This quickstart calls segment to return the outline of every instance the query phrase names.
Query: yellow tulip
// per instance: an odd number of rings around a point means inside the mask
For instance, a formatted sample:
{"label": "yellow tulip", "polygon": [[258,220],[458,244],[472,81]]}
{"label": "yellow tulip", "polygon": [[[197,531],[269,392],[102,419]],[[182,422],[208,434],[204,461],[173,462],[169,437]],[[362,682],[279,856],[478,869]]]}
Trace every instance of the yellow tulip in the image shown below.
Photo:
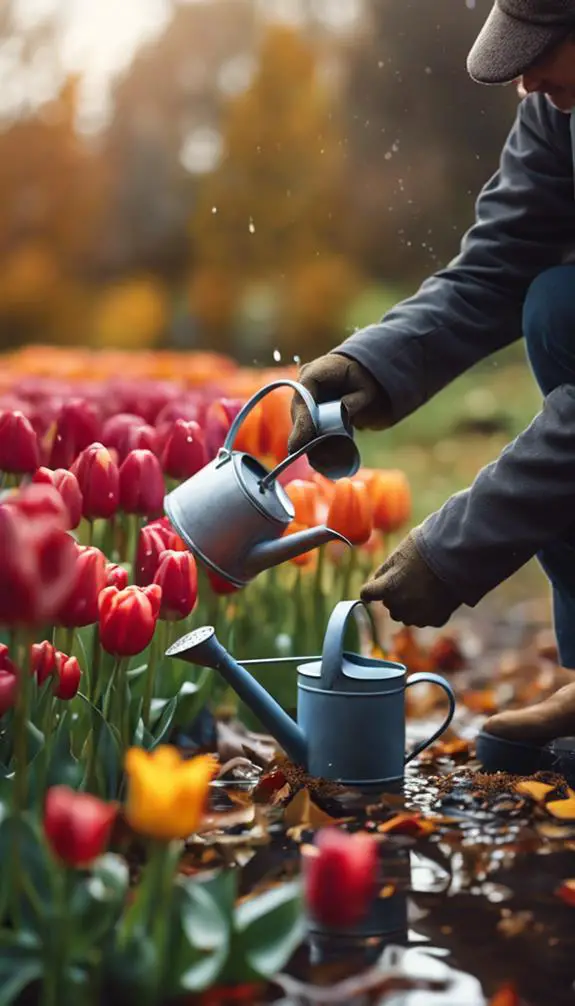
{"label": "yellow tulip", "polygon": [[190,760],[183,759],[175,747],[160,746],[151,752],[138,748],[132,748],[126,753],[125,767],[128,778],[128,791],[125,818],[134,830],[149,837],[168,842],[173,840],[186,838],[196,830],[201,820],[206,802],[210,782],[214,775],[216,764],[215,758],[211,755],[199,756]]}

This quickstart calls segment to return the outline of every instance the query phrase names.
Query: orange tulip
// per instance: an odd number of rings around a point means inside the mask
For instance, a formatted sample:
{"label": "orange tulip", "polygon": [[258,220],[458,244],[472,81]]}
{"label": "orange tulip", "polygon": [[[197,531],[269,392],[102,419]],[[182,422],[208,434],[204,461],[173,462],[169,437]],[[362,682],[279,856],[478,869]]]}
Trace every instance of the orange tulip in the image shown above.
{"label": "orange tulip", "polygon": [[295,508],[295,514],[294,521],[298,524],[304,527],[313,527],[317,522],[317,516],[316,511],[319,492],[316,485],[312,482],[301,480],[295,480],[290,482],[286,489],[288,495]]}
{"label": "orange tulip", "polygon": [[399,470],[382,470],[374,473],[369,482],[369,492],[372,504],[374,526],[385,532],[392,532],[396,531],[407,522],[411,514],[411,494],[409,484],[404,473]]}
{"label": "orange tulip", "polygon": [[262,430],[263,414],[261,402],[246,416],[242,424],[235,439],[234,448],[252,455],[261,459],[262,452],[261,448],[262,444]]}
{"label": "orange tulip", "polygon": [[[306,567],[312,565],[316,559],[316,552],[312,550],[295,557],[296,558],[291,559],[292,564],[301,567]],[[306,529],[309,525],[300,524],[293,521],[288,527],[284,533],[283,538]]]}
{"label": "orange tulip", "polygon": [[335,484],[335,490],[328,509],[327,523],[329,528],[342,534],[354,545],[361,545],[367,542],[371,537],[373,526],[372,510],[366,486],[361,481],[344,478]]}
{"label": "orange tulip", "polygon": [[293,394],[293,390],[287,386],[275,390],[263,399],[261,405],[260,449],[263,455],[271,456],[274,460],[279,461],[287,455],[287,442],[292,427],[290,407]]}

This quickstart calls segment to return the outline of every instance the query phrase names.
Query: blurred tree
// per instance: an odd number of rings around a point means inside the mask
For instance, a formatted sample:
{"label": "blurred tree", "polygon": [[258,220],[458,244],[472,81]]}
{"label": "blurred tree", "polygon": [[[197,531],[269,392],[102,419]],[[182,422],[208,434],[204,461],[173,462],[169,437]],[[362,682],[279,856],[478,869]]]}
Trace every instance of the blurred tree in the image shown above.
{"label": "blurred tree", "polygon": [[365,269],[381,279],[418,280],[443,264],[457,251],[460,235],[473,220],[473,204],[479,189],[496,167],[501,147],[512,120],[517,100],[514,89],[484,88],[472,82],[465,71],[466,55],[492,4],[492,0],[475,0],[474,5],[460,0],[402,0],[372,0],[365,29],[352,50],[347,94],[350,182],[359,239],[357,250]]}
{"label": "blurred tree", "polygon": [[101,291],[95,306],[93,318],[93,341],[100,347],[115,347],[125,349],[152,348],[159,343],[167,323],[169,302],[167,292],[161,281],[153,276],[142,275],[128,278]]}
{"label": "blurred tree", "polygon": [[[328,90],[323,86],[313,46],[298,32],[286,27],[271,26],[263,34],[257,73],[249,89],[230,101],[223,125],[224,150],[220,164],[201,186],[190,229],[198,268],[238,278],[245,289],[265,283],[272,285],[279,302],[280,331],[268,333],[268,339],[288,353],[299,351],[311,323],[318,343],[331,341],[340,316],[341,303],[334,305],[325,295],[328,288],[336,286],[340,294],[350,286],[353,271],[344,259],[349,221],[346,210],[344,146]],[[202,299],[191,297],[200,322],[207,325]]]}
{"label": "blurred tree", "polygon": [[[68,79],[55,100],[31,114],[11,123],[0,134],[0,341],[4,343],[30,338],[67,338],[61,323],[65,316],[70,322],[70,304],[84,302],[80,289],[88,280],[98,239],[101,211],[106,194],[107,173],[100,157],[88,148],[75,132],[77,80]],[[82,315],[75,320],[73,337],[77,339]]]}

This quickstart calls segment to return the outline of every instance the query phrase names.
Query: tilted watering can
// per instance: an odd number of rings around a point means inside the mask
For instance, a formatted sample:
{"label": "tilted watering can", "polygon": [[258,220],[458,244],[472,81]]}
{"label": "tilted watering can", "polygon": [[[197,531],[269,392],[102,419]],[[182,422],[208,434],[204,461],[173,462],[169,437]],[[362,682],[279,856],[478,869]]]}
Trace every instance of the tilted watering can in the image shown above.
{"label": "tilted watering can", "polygon": [[[205,626],[184,636],[167,650],[167,655],[217,670],[275,738],[292,761],[303,766],[313,776],[353,786],[380,786],[402,782],[405,765],[440,736],[451,722],[455,709],[455,698],[449,683],[441,676],[431,673],[417,673],[407,679],[407,668],[401,664],[344,651],[344,638],[350,614],[368,613],[360,601],[342,601],[333,609],[326,631],[321,658],[273,658],[269,660],[246,661],[244,666],[234,660],[216,638],[213,627]],[[447,693],[449,709],[445,720],[430,738],[420,743],[406,756],[405,689],[423,682],[437,684]],[[299,662],[298,676],[297,724],[244,667],[251,665],[282,663],[286,661]]]}
{"label": "tilted watering can", "polygon": [[[334,463],[328,468],[317,459],[314,468],[333,480],[352,475],[358,470],[360,461],[345,407],[341,401],[317,404],[305,388],[296,382],[287,379],[273,382],[251,398],[237,415],[230,428],[223,446],[215,459],[165,497],[164,510],[171,524],[199,561],[236,586],[243,586],[259,573],[333,540],[351,544],[342,535],[322,525],[282,537],[295,515],[293,504],[276,478],[304,452],[313,466],[317,446],[335,438],[337,446]],[[301,395],[308,409],[317,435],[313,441],[287,457],[271,471],[251,455],[233,449],[235,438],[246,416],[264,396],[280,386],[289,386]]]}

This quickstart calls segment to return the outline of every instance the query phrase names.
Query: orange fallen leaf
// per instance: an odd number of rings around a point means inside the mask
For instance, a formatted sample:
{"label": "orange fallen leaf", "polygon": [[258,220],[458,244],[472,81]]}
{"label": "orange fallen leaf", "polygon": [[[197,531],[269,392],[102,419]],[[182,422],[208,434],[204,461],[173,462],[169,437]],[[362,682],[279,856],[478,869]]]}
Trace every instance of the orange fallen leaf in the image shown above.
{"label": "orange fallen leaf", "polygon": [[378,832],[386,834],[401,834],[416,837],[421,837],[432,833],[437,829],[433,822],[424,819],[421,814],[417,813],[413,814],[405,812],[396,815],[387,821],[378,826]]}
{"label": "orange fallen leaf", "polygon": [[307,789],[301,788],[287,806],[284,813],[284,822],[288,831],[292,830],[300,832],[305,829],[318,829],[322,827],[335,824],[336,820],[322,810],[313,801]]}
{"label": "orange fallen leaf", "polygon": [[470,754],[471,748],[471,741],[459,738],[454,738],[451,740],[443,741],[441,740],[437,742],[419,756],[423,761],[431,761],[438,757],[454,757],[459,755]]}
{"label": "orange fallen leaf", "polygon": [[553,791],[554,787],[550,785],[541,782],[528,780],[524,780],[516,784],[516,790],[520,795],[527,796],[539,803],[544,802],[546,796]]}
{"label": "orange fallen leaf", "polygon": [[392,897],[396,892],[396,887],[392,884],[386,884],[380,891],[378,897],[381,899],[386,899]]}
{"label": "orange fallen leaf", "polygon": [[564,902],[572,907],[575,907],[575,879],[567,879],[561,883],[561,885],[556,889],[555,894]]}
{"label": "orange fallen leaf", "polygon": [[463,692],[461,699],[464,705],[473,712],[490,714],[496,712],[498,708],[497,696],[495,690],[470,691]]}
{"label": "orange fallen leaf", "polygon": [[545,808],[553,817],[564,820],[575,820],[575,798],[571,798],[562,800],[552,801],[546,804]]}
{"label": "orange fallen leaf", "polygon": [[513,985],[505,985],[497,991],[491,1000],[489,1006],[520,1006],[520,1000],[517,991]]}

